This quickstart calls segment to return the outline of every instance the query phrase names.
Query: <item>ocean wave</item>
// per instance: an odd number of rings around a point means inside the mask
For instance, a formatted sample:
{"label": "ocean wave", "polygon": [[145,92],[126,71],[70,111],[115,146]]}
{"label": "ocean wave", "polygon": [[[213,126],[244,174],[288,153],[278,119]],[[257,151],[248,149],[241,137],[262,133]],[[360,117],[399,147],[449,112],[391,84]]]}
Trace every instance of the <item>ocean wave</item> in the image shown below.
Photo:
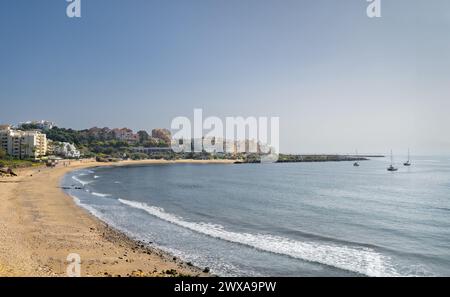
{"label": "ocean wave", "polygon": [[106,194],[102,193],[92,192],[91,194],[98,197],[107,197],[111,196],[110,194]]}
{"label": "ocean wave", "polygon": [[104,220],[103,215],[98,211],[94,208],[93,207],[83,203],[81,201],[77,196],[71,195],[70,195],[73,199],[75,203],[76,204],[81,207],[85,209],[90,213],[96,217],[102,220]]}
{"label": "ocean wave", "polygon": [[94,179],[98,179],[100,176],[95,175],[94,178]]}
{"label": "ocean wave", "polygon": [[223,240],[248,246],[264,251],[288,256],[306,261],[318,263],[369,276],[401,276],[390,263],[390,258],[377,252],[371,248],[365,247],[349,246],[315,242],[303,242],[277,236],[262,234],[239,233],[225,230],[221,225],[200,222],[200,223],[186,221],[182,218],[172,214],[165,212],[163,208],[151,206],[143,203],[121,199],[118,201],[130,207],[143,210],[150,214],[166,221],[202,234]]}
{"label": "ocean wave", "polygon": [[79,183],[84,186],[88,184],[92,183],[92,181],[83,181],[78,178],[76,177],[78,176],[72,176],[72,180],[73,179]]}

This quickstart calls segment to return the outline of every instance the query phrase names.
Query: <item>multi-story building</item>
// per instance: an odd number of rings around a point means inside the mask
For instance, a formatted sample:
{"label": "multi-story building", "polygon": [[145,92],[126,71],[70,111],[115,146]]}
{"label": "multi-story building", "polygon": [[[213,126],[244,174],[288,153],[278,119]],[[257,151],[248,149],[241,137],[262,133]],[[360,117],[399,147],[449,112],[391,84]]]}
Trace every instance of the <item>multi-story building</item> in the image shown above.
{"label": "multi-story building", "polygon": [[9,132],[11,129],[9,125],[0,125],[0,148],[1,148],[6,152],[8,152],[8,138]]}
{"label": "multi-story building", "polygon": [[79,150],[77,149],[75,145],[67,142],[49,142],[48,149],[48,154],[53,154],[67,158],[79,158],[81,154]]}
{"label": "multi-story building", "polygon": [[11,126],[0,126],[0,139],[1,147],[11,156],[17,158],[23,158],[30,157],[35,159],[46,155],[47,151],[47,140],[46,135],[38,131],[28,131],[14,130],[9,127]]}
{"label": "multi-story building", "polygon": [[119,140],[128,142],[129,143],[135,143],[139,141],[139,135],[133,133],[133,132],[131,129],[125,128],[120,129],[116,128],[117,129],[113,129],[112,132],[115,138]]}

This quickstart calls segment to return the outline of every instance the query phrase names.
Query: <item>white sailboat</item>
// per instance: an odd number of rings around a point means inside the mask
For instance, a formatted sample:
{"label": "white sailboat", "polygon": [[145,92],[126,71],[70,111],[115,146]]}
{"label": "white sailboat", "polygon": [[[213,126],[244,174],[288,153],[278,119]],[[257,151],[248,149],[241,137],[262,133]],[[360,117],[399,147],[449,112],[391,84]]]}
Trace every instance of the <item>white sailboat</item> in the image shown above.
{"label": "white sailboat", "polygon": [[407,162],[406,162],[402,165],[407,166],[411,166],[410,157],[410,151],[408,148],[408,158]]}
{"label": "white sailboat", "polygon": [[389,167],[388,166],[387,170],[393,172],[398,170],[398,168],[394,167],[393,164],[393,154],[391,149],[391,163]]}
{"label": "white sailboat", "polygon": [[[356,162],[354,162],[353,166],[355,167],[359,167],[360,166],[357,160]],[[356,155],[355,155],[357,159],[358,157],[358,152],[356,149]]]}

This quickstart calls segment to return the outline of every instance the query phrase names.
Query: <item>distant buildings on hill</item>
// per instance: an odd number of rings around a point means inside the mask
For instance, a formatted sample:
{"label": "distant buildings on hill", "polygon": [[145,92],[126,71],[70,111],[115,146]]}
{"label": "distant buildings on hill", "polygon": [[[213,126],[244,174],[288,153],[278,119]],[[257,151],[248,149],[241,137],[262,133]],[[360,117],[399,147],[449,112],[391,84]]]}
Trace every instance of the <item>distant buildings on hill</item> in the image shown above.
{"label": "distant buildings on hill", "polygon": [[139,135],[134,133],[133,134],[133,130],[126,128],[121,128],[123,129],[114,128],[116,129],[112,129],[111,131],[115,139],[122,141],[127,142],[131,144],[138,143],[139,141]]}
{"label": "distant buildings on hill", "polygon": [[153,129],[152,132],[152,137],[154,138],[163,140],[166,144],[170,145],[171,141],[171,132],[167,129]]}
{"label": "distant buildings on hill", "polygon": [[167,129],[152,129],[151,136],[144,130],[139,131],[135,134],[132,129],[126,128],[115,128],[111,129],[107,127],[102,128],[94,127],[87,130],[81,131],[86,133],[92,137],[102,140],[116,140],[126,142],[131,145],[134,145],[139,143],[143,144],[147,143],[149,147],[150,146],[159,146],[161,143],[167,147],[169,147],[171,142],[171,132]]}
{"label": "distant buildings on hill", "polygon": [[[124,154],[128,152],[137,153],[142,153],[150,155],[157,153],[166,153],[172,151],[172,144],[176,145],[177,141],[172,140],[171,132],[167,129],[153,129],[150,134],[143,130],[134,133],[132,129],[126,128],[115,128],[111,129],[107,127],[101,128],[95,127],[80,131],[56,128],[55,123],[48,121],[27,121],[19,124],[17,130],[8,125],[0,126],[0,147],[9,155],[15,158],[29,158],[38,159],[42,157],[54,155],[66,158],[81,158],[81,152],[72,142],[76,142],[84,151],[96,153],[119,153]],[[236,155],[240,153],[260,153],[266,151],[263,145],[255,140],[229,140],[213,137],[205,137],[196,140],[192,139],[180,144],[183,148],[180,152],[203,152],[217,154],[227,154]],[[114,141],[118,141],[129,144],[125,145]]]}
{"label": "distant buildings on hill", "polygon": [[1,148],[9,155],[15,158],[32,158],[36,159],[46,155],[48,147],[47,148],[48,143],[46,135],[39,131],[25,131],[12,129],[10,125],[2,125],[0,128],[0,140]]}
{"label": "distant buildings on hill", "polygon": [[49,141],[49,142],[47,154],[50,155],[55,155],[67,158],[80,158],[81,154],[79,150],[77,149],[75,145],[67,142],[54,142],[50,140]]}
{"label": "distant buildings on hill", "polygon": [[[81,155],[80,150],[72,143],[66,141],[59,137],[53,138],[56,135],[53,128],[56,128],[56,124],[50,121],[42,120],[40,121],[31,121],[21,122],[15,127],[8,125],[0,125],[0,148],[4,150],[9,156],[20,159],[29,158],[38,159],[47,156],[54,155],[67,158],[79,158]],[[130,128],[102,128],[94,127],[89,129],[80,131],[76,131],[69,129],[60,129],[65,133],[69,131],[80,133],[81,136],[85,135],[86,139],[92,139],[95,141],[106,141],[115,140],[125,142],[134,147],[139,145],[147,147],[144,151],[148,152],[165,151],[170,150],[171,138],[171,134],[169,130],[165,129],[156,129],[152,130],[151,136],[144,130],[134,133]],[[136,150],[130,151],[142,151],[140,147]],[[50,135],[51,139],[47,139],[47,134]]]}
{"label": "distant buildings on hill", "polygon": [[[54,142],[48,139],[46,134],[37,129],[47,130],[55,124],[47,121],[40,121],[38,122],[27,122],[17,125],[22,129],[15,129],[8,125],[0,125],[0,148],[4,150],[8,155],[14,158],[21,159],[29,158],[34,159],[38,159],[48,155],[56,155],[67,158],[79,158],[81,154],[74,145],[66,142]],[[24,129],[30,129],[31,126],[34,129],[28,130]]]}
{"label": "distant buildings on hill", "polygon": [[44,120],[39,120],[41,121],[32,121],[22,122],[17,125],[18,129],[21,129],[28,126],[29,127],[34,127],[37,129],[47,130],[51,129],[57,125],[53,122]]}

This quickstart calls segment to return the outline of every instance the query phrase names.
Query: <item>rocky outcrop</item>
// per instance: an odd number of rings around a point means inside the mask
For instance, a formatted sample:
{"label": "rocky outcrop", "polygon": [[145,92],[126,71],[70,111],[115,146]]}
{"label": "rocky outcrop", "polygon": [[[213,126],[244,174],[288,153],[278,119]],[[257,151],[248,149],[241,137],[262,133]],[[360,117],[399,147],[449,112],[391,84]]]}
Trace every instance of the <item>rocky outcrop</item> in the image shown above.
{"label": "rocky outcrop", "polygon": [[3,176],[17,176],[16,172],[15,174],[14,172],[11,168],[7,167],[2,167],[4,168],[0,168],[0,175]]}

